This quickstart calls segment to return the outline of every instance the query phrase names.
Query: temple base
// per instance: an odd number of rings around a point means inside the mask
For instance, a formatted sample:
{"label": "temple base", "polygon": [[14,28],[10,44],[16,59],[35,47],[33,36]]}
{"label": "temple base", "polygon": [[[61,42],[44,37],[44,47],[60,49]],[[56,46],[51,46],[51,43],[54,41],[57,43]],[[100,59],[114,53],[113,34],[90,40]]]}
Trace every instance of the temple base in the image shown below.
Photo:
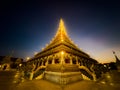
{"label": "temple base", "polygon": [[66,84],[74,82],[79,81],[83,79],[81,73],[82,72],[63,72],[65,73],[61,72],[57,72],[45,71],[44,77],[45,79],[56,83],[59,84],[63,85]]}

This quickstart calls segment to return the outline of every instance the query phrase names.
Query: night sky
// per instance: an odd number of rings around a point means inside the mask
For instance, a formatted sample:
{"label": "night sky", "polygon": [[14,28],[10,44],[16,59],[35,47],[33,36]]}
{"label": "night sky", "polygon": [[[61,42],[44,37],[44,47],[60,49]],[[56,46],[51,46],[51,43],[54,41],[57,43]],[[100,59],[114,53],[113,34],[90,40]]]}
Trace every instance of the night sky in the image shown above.
{"label": "night sky", "polygon": [[115,51],[119,58],[120,58],[120,2],[113,0],[114,1],[96,0],[97,1],[89,0],[91,1],[81,0],[77,1],[77,0],[45,0],[36,0],[32,1],[18,0],[4,0],[4,2],[0,2],[0,56],[9,55],[16,57],[20,57],[24,58],[28,56],[33,57],[34,53],[42,50],[40,49],[46,46],[44,45],[49,44],[49,43],[54,36],[57,31],[58,26],[60,18],[63,18],[68,33],[70,38],[74,41],[75,44],[85,52],[87,53],[93,58],[100,62],[108,62],[115,61],[114,55],[113,55],[112,51]]}

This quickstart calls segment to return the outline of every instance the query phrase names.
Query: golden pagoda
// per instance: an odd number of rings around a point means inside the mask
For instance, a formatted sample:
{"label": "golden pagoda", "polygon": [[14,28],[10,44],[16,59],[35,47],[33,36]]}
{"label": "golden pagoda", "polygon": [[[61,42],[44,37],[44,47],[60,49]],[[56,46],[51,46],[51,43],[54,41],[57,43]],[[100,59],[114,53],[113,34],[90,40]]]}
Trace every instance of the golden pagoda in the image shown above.
{"label": "golden pagoda", "polygon": [[[96,76],[93,69],[92,70],[93,65],[97,64],[98,62],[90,57],[90,56],[78,48],[69,37],[66,30],[64,23],[62,19],[60,19],[60,21],[58,29],[56,34],[52,40],[42,51],[38,53],[32,58],[27,62],[35,66],[33,75],[35,79],[36,78],[40,76],[41,74],[43,78],[50,81],[61,84],[65,84],[77,81],[84,79],[91,80],[96,80]],[[45,70],[42,74],[40,73],[39,75],[38,71],[44,68]],[[37,76],[36,74],[37,72]]]}

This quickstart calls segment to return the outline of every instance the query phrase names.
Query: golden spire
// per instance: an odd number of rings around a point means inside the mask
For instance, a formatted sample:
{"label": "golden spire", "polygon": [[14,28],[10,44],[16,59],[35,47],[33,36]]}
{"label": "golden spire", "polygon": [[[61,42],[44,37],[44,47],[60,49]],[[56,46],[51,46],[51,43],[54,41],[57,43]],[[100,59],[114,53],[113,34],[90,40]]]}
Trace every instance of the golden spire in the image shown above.
{"label": "golden spire", "polygon": [[63,19],[60,19],[59,28],[58,32],[59,30],[61,33],[62,34],[67,34],[66,31],[66,30]]}
{"label": "golden spire", "polygon": [[60,18],[59,28],[62,29],[64,28],[64,21],[61,19]]}
{"label": "golden spire", "polygon": [[61,41],[63,41],[64,37],[65,36],[63,35],[68,36],[66,30],[63,19],[60,19],[59,27],[57,33],[56,32],[56,36],[59,35],[60,35]]}

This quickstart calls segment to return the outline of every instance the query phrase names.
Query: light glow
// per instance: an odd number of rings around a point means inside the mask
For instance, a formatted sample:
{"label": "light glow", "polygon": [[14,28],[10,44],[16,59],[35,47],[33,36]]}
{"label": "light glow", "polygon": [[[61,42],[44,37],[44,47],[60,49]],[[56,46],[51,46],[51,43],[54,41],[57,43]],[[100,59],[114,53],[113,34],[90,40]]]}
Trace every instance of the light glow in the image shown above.
{"label": "light glow", "polygon": [[29,58],[31,57],[26,57],[27,60],[31,59]]}
{"label": "light glow", "polygon": [[64,52],[64,51],[62,51],[61,53],[63,56]]}
{"label": "light glow", "polygon": [[22,65],[23,64],[19,64],[20,68]]}
{"label": "light glow", "polygon": [[60,40],[63,41],[63,40],[64,39]]}

